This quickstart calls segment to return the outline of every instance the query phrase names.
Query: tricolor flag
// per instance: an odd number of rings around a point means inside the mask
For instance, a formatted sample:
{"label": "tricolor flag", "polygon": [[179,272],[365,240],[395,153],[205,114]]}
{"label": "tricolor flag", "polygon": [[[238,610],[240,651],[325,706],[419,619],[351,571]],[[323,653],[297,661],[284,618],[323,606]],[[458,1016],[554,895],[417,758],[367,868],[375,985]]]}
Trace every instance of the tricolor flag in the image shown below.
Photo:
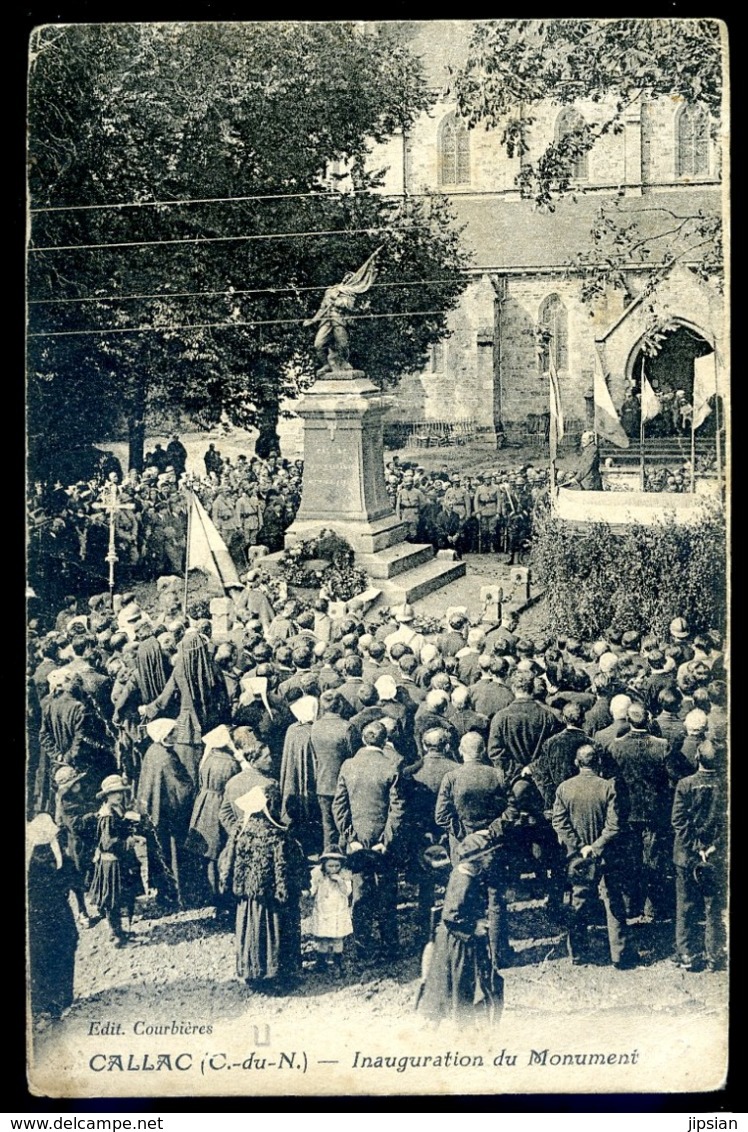
{"label": "tricolor flag", "polygon": [[716,360],[716,353],[712,352],[704,356],[695,358],[694,363],[693,404],[693,422],[692,427],[695,431],[703,422],[712,410],[710,399],[716,397],[717,389]]}
{"label": "tricolor flag", "polygon": [[557,445],[564,436],[564,422],[561,402],[558,376],[552,356],[549,367],[551,432],[551,440]]}
{"label": "tricolor flag", "polygon": [[191,498],[189,520],[189,536],[187,549],[186,568],[187,575],[191,569],[199,568],[209,575],[217,579],[225,590],[230,586],[242,587],[236,568],[224,541],[198,498],[192,493]]}
{"label": "tricolor flag", "polygon": [[630,441],[621,424],[605,379],[602,360],[599,350],[596,354],[593,390],[593,395],[595,414],[595,429],[598,434],[620,448],[628,448]]}
{"label": "tricolor flag", "polygon": [[644,373],[644,368],[642,363],[641,402],[641,418],[642,424],[658,415],[661,410],[661,404],[655,392]]}

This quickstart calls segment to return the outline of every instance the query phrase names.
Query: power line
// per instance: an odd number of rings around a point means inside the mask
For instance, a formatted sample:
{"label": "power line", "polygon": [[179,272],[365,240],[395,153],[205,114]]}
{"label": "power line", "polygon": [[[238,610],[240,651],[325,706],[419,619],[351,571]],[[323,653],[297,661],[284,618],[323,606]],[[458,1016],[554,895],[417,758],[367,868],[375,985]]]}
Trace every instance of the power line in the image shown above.
{"label": "power line", "polygon": [[[294,318],[245,321],[241,320],[204,324],[166,325],[162,327],[134,327],[80,330],[58,331],[45,331],[29,333],[27,338],[47,338],[65,336],[81,336],[138,333],[164,333],[170,331],[222,328],[251,327],[281,324],[302,324],[308,319]],[[395,318],[406,318],[420,316],[445,315],[449,313],[447,309],[354,315],[348,316],[348,320]]]}
{"label": "power line", "polygon": [[[212,198],[189,198],[159,201],[139,201],[85,205],[57,206],[43,206],[29,209],[32,214],[65,211],[88,211],[114,209],[160,207],[183,206],[197,204],[240,203],[254,201],[313,198],[332,199],[377,192],[373,189],[366,190],[351,190],[343,193],[332,190],[325,191],[321,190],[301,193],[271,194],[258,194],[232,197]],[[404,194],[378,194],[389,197],[401,196]]]}
{"label": "power line", "polygon": [[[266,288],[217,290],[190,292],[164,292],[123,295],[111,295],[53,299],[29,299],[29,305],[74,304],[97,302],[115,302],[182,297],[211,297],[262,294],[290,294],[328,290],[329,285],[273,287]],[[433,284],[454,283],[454,279],[428,279],[422,280],[376,283],[370,284],[371,288],[382,288],[424,286]]]}
{"label": "power line", "polygon": [[[415,199],[445,197],[450,199],[462,197],[489,197],[518,196],[517,186],[508,189],[480,190],[462,189],[456,192],[450,191],[449,185],[433,189],[396,192],[380,192],[377,188],[339,190],[335,189],[294,193],[258,194],[212,198],[180,198],[167,200],[114,202],[97,204],[85,204],[31,207],[29,211],[32,215],[59,212],[117,210],[133,208],[178,207],[195,205],[302,199],[336,200],[341,201],[354,196],[374,196],[384,199]],[[593,186],[578,186],[574,191],[579,195],[590,195],[601,190],[616,190],[621,188],[620,182],[604,182]],[[720,184],[717,178],[700,183],[700,187],[713,187]],[[640,188],[645,186],[640,181],[630,187]],[[668,181],[668,186],[677,183]]]}
{"label": "power line", "polygon": [[42,252],[112,248],[139,247],[163,245],[193,244],[211,242],[228,242],[270,240],[312,236],[326,236],[362,234],[369,234],[428,227],[428,225],[418,225],[394,227],[392,225],[347,229],[300,231],[217,237],[196,236],[162,240],[138,241],[50,246],[29,247],[29,254]]}
{"label": "power line", "polygon": [[[458,193],[450,193],[444,189],[382,193],[375,188],[363,189],[316,191],[297,193],[260,194],[213,198],[187,198],[157,201],[137,201],[88,205],[48,206],[33,207],[29,209],[31,214],[77,211],[93,211],[114,209],[187,206],[197,204],[243,203],[255,201],[266,201],[291,199],[318,199],[343,201],[349,197],[365,195],[375,196],[382,199],[394,199],[429,198],[447,196],[503,196],[517,193],[517,189],[491,190],[462,190]],[[580,187],[579,192],[586,192],[586,189]]]}

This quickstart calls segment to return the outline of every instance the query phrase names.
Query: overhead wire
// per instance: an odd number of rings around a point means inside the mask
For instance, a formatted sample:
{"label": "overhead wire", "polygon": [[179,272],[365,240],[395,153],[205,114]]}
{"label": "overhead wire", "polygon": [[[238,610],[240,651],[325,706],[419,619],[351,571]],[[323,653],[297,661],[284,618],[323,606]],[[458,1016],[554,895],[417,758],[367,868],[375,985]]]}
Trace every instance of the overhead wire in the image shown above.
{"label": "overhead wire", "polygon": [[[157,327],[121,327],[58,331],[42,331],[28,333],[27,338],[47,338],[67,336],[81,336],[138,333],[164,333],[172,331],[236,328],[284,324],[302,324],[310,320],[299,318],[252,320],[251,321],[239,320],[201,324],[169,324]],[[347,320],[380,319],[387,318],[405,318],[423,316],[443,315],[448,314],[449,310],[427,310],[423,311],[413,311],[364,314],[347,316]]]}
{"label": "overhead wire", "polygon": [[[168,298],[213,297],[264,294],[294,294],[304,292],[316,292],[328,290],[329,285],[304,285],[299,287],[294,286],[240,289],[236,289],[178,292],[171,291],[125,295],[97,295],[81,297],[37,299],[30,299],[28,305],[75,304],[97,302],[117,302]],[[454,283],[452,279],[436,279],[385,282],[370,284],[371,288],[409,287]]]}
{"label": "overhead wire", "polygon": [[[81,205],[37,206],[29,209],[30,214],[77,211],[94,211],[114,209],[185,206],[205,204],[242,203],[257,201],[304,199],[344,200],[352,196],[370,195],[385,199],[397,199],[481,196],[500,196],[516,194],[517,189],[491,190],[461,190],[457,193],[446,192],[440,189],[402,192],[382,192],[374,188],[337,191],[333,189],[299,193],[259,194],[231,197],[205,198],[187,198],[157,201],[136,201]],[[586,192],[586,188],[580,187],[579,192]]]}
{"label": "overhead wire", "polygon": [[143,241],[129,241],[102,243],[63,245],[45,245],[28,248],[29,255],[44,252],[70,251],[112,248],[141,247],[163,245],[191,245],[203,243],[253,241],[283,239],[312,236],[330,236],[364,234],[405,230],[411,231],[415,228],[428,228],[425,224],[399,227],[390,225],[345,229],[298,231],[211,237],[199,236]]}

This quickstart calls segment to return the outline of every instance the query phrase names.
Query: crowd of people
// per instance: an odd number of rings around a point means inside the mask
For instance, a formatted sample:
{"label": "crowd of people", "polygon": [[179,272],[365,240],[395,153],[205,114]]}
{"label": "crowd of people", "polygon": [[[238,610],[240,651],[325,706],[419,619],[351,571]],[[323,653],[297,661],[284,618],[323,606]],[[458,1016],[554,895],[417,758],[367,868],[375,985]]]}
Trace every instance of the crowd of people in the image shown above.
{"label": "crowd of people", "polygon": [[189,501],[189,493],[194,492],[210,514],[239,568],[246,568],[248,548],[261,543],[271,551],[282,549],[284,532],[291,523],[299,506],[303,462],[289,461],[272,452],[266,459],[241,455],[234,460],[222,456],[211,442],[204,456],[205,475],[187,473],[185,448],[175,435],[165,449],[159,444],[146,454],[142,473],[131,470],[124,479],[116,463],[104,465],[93,479],[70,484],[31,482],[29,500],[28,577],[32,590],[58,606],[69,593],[86,598],[100,590],[107,577],[106,557],[109,545],[109,513],[102,507],[112,482],[119,486],[115,524],[115,546],[118,580],[124,584],[153,580],[166,573],[184,573]]}
{"label": "crowd of people", "polygon": [[[669,937],[674,959],[685,971],[720,968],[725,962],[726,794],[726,678],[721,633],[694,634],[681,617],[674,620],[665,640],[616,625],[594,642],[563,635],[526,640],[513,613],[485,622],[461,608],[447,610],[438,634],[407,605],[370,612],[355,598],[334,618],[327,599],[282,601],[255,567],[232,592],[231,626],[215,634],[205,601],[181,608],[182,581],[174,574],[160,577],[154,607],[143,609],[132,592],[68,600],[49,627],[39,623],[29,636],[28,846],[32,1007],[37,1015],[57,1016],[71,1003],[77,927],[110,933],[114,947],[127,947],[141,896],[147,894],[162,915],[184,907],[209,907],[235,938],[237,978],[288,992],[304,974],[302,941],[311,935],[316,967],[336,973],[344,960],[362,968],[431,946],[418,1006],[426,1018],[465,1020],[501,1004],[501,972],[513,963],[507,908],[514,887],[531,877],[575,964],[600,961],[591,927],[604,907],[610,960],[618,969],[636,965],[642,924],[653,921]],[[469,487],[438,479],[472,517],[484,498],[508,492],[477,477]],[[241,499],[243,476],[223,467],[216,503],[230,481]],[[390,485],[401,500],[408,473],[389,466]],[[281,464],[269,482],[293,484],[294,474]],[[532,478],[508,486],[518,503]],[[302,934],[303,902],[313,909]]]}

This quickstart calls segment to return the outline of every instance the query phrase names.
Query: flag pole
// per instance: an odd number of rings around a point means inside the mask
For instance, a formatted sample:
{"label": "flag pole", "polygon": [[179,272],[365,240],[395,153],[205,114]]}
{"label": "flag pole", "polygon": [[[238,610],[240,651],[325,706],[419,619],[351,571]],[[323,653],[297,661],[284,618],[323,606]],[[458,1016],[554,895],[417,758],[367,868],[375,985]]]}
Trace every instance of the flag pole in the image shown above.
{"label": "flag pole", "polygon": [[187,527],[185,556],[185,574],[184,585],[183,608],[183,616],[187,618],[188,585],[189,567],[189,558],[191,535],[191,531],[193,504],[193,497],[190,489],[187,493],[188,505]]}
{"label": "flag pole", "polygon": [[714,375],[715,419],[716,445],[716,458],[717,484],[718,492],[721,499],[722,491],[722,460],[720,430],[720,417],[719,406],[720,402],[717,377],[718,371],[718,360],[716,348],[714,354],[714,363],[715,371]]}
{"label": "flag pole", "polygon": [[641,365],[640,400],[640,487],[642,494],[645,490],[645,470],[644,447],[644,382],[645,378],[644,363],[644,355],[642,355]]}
{"label": "flag pole", "polygon": [[[690,457],[691,463],[691,494],[695,493],[695,457],[696,453],[695,436],[695,417],[696,413],[694,393],[692,389],[691,402],[692,406],[691,417],[691,453]],[[695,378],[696,372],[694,363],[694,390],[695,388]]]}
{"label": "flag pole", "polygon": [[551,374],[549,368],[549,382],[551,402],[551,415],[549,437],[549,454],[550,458],[549,477],[549,486],[552,500],[555,496],[556,490],[556,468],[558,433],[558,421],[554,405],[555,403],[555,393]]}

